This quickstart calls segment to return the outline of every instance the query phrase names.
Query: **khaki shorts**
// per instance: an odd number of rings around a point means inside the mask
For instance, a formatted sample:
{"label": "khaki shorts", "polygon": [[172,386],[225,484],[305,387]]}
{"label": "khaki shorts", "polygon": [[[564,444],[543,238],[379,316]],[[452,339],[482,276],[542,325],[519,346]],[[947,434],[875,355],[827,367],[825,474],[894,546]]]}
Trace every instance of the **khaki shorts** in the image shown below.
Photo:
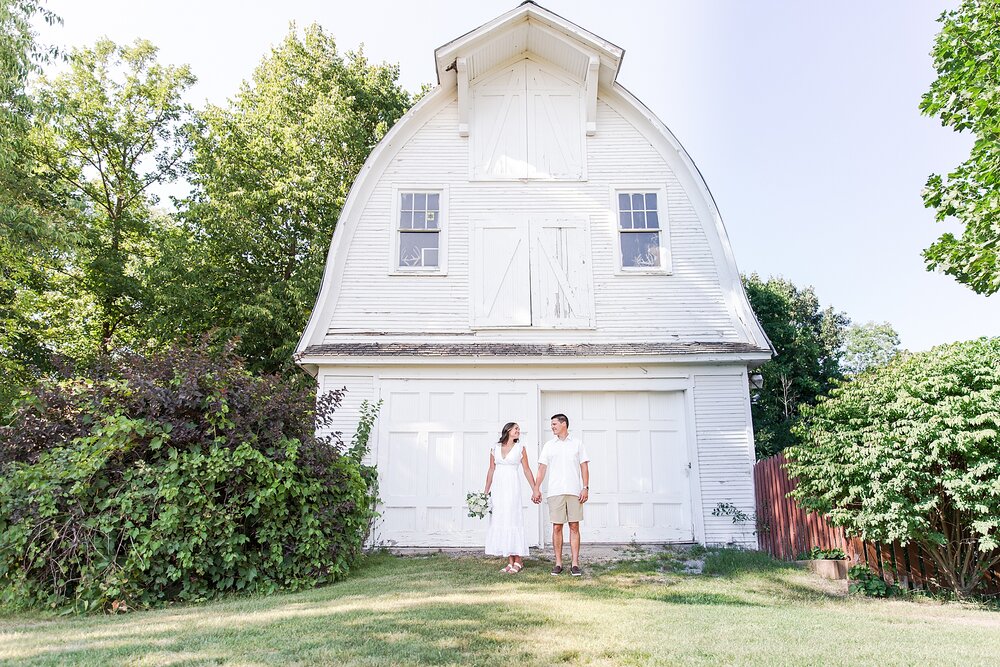
{"label": "khaki shorts", "polygon": [[579,522],[583,520],[583,508],[578,496],[566,494],[548,497],[547,502],[549,507],[550,521],[554,524],[563,524],[569,522]]}

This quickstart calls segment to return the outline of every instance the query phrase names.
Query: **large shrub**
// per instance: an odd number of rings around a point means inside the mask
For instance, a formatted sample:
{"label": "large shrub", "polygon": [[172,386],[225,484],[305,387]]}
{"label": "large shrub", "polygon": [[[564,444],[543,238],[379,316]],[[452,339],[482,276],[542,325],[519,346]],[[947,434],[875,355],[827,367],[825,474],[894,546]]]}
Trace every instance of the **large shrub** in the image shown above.
{"label": "large shrub", "polygon": [[153,356],[125,355],[94,370],[41,384],[0,426],[0,592],[5,603],[114,610],[154,605],[173,600],[200,600],[233,591],[269,592],[278,588],[301,588],[344,576],[363,543],[372,510],[370,486],[358,451],[346,451],[339,437],[315,438],[314,418],[323,426],[341,398],[335,391],[316,404],[310,390],[292,388],[273,377],[254,377],[229,350],[213,356],[204,349],[177,350]]}
{"label": "large shrub", "polygon": [[832,522],[865,539],[883,542],[917,543],[938,567],[943,585],[964,596],[982,584],[984,574],[1000,562],[1000,338],[985,339],[937,347],[928,352],[900,356],[885,366],[865,372],[837,388],[815,406],[803,408],[804,422],[798,427],[803,443],[786,451],[789,474],[799,480],[793,495],[804,507],[828,513]]}

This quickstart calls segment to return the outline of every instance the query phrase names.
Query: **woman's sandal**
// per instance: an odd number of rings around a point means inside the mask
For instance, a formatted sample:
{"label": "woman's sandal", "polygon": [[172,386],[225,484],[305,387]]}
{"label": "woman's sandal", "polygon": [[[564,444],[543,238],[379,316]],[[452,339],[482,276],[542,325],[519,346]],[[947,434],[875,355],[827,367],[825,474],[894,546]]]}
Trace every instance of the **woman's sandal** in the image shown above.
{"label": "woman's sandal", "polygon": [[516,573],[517,570],[512,569],[512,566],[509,564],[503,568],[500,572],[502,574],[511,574]]}
{"label": "woman's sandal", "polygon": [[513,565],[508,566],[512,574],[518,574],[523,568],[523,564],[515,562]]}

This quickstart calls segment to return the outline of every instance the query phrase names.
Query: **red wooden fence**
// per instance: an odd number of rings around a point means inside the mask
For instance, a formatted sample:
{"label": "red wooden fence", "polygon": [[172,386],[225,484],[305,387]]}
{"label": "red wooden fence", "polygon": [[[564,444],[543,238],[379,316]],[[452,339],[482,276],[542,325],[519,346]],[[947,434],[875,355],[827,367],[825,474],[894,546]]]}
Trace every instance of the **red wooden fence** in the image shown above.
{"label": "red wooden fence", "polygon": [[[804,510],[786,495],[796,486],[784,469],[785,457],[779,454],[770,458],[757,462],[754,468],[758,540],[761,549],[780,559],[794,560],[815,546],[825,549],[841,548],[852,563],[865,564],[887,581],[912,590],[938,587],[936,565],[913,543],[904,547],[896,543],[888,545],[870,542],[847,536],[842,528],[830,525],[825,517]],[[1000,571],[994,570],[987,576],[986,591],[1000,593]]]}

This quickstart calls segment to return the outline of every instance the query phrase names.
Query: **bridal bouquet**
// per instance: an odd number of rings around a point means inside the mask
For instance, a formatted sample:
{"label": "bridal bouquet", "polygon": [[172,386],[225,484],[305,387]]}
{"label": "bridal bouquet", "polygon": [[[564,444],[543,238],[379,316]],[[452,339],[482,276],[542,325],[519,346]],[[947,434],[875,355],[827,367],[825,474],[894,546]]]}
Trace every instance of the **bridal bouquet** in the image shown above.
{"label": "bridal bouquet", "polygon": [[481,492],[472,492],[467,494],[466,498],[468,510],[468,516],[481,519],[488,514],[492,514],[491,502],[489,494]]}

